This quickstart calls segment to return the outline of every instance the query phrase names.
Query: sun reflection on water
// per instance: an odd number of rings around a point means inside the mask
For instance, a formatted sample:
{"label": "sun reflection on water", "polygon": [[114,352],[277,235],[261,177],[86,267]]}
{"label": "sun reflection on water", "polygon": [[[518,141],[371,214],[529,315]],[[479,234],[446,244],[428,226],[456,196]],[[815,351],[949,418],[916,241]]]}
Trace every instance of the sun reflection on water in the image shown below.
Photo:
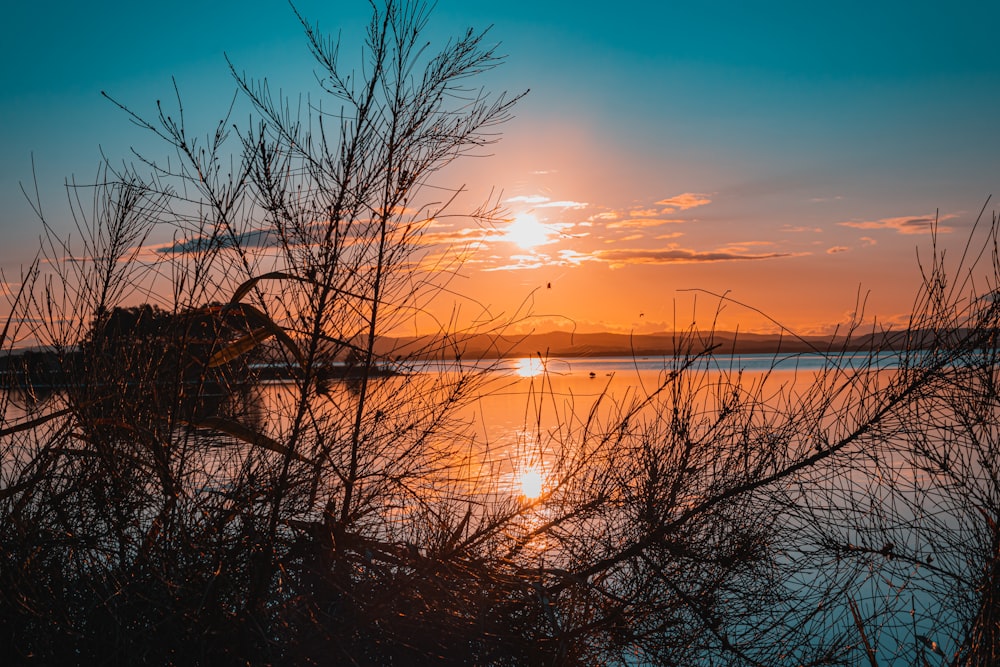
{"label": "sun reflection on water", "polygon": [[544,363],[541,359],[534,357],[516,359],[517,364],[515,371],[518,376],[524,378],[528,378],[535,377],[541,374],[545,371],[545,367]]}
{"label": "sun reflection on water", "polygon": [[543,470],[538,466],[532,465],[521,470],[518,476],[521,495],[530,500],[538,497],[542,493],[545,481]]}

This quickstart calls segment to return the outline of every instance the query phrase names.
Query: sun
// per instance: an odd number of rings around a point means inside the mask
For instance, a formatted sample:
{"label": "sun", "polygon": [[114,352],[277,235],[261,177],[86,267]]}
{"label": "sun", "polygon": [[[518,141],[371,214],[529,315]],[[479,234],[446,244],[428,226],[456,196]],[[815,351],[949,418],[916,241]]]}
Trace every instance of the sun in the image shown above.
{"label": "sun", "polygon": [[515,216],[508,225],[502,240],[511,242],[526,250],[548,243],[550,230],[537,219],[533,214],[523,213]]}
{"label": "sun", "polygon": [[529,466],[522,470],[519,476],[521,494],[528,499],[533,499],[538,497],[542,493],[544,482],[544,475],[541,469],[536,466]]}

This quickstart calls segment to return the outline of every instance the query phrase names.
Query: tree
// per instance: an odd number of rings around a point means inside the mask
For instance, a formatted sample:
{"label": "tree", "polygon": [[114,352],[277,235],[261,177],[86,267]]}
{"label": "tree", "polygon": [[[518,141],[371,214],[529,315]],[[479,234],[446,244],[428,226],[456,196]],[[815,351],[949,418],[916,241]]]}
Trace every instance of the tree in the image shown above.
{"label": "tree", "polygon": [[[338,46],[301,19],[328,106],[308,104],[300,116],[267,85],[232,70],[243,98],[255,109],[254,124],[231,132],[227,119],[204,142],[187,131],[181,104],[150,122],[118,105],[176,152],[178,160],[101,170],[90,207],[77,206],[81,250],[49,233],[41,255],[57,274],[41,280],[41,261],[28,270],[2,334],[11,341],[28,325],[75,381],[33,411],[0,424],[0,634],[16,661],[33,656],[51,662],[357,664],[868,664],[949,654],[954,664],[979,664],[995,655],[997,534],[996,392],[997,266],[960,265],[951,279],[936,248],[894,373],[881,373],[882,347],[861,358],[846,354],[857,327],[804,389],[715,370],[713,332],[681,329],[659,385],[635,400],[575,416],[533,444],[549,454],[548,486],[532,501],[503,489],[489,458],[455,417],[455,408],[488,388],[489,376],[454,363],[443,373],[379,377],[380,364],[402,353],[378,347],[385,335],[440,293],[449,272],[422,267],[420,234],[451,202],[434,203],[434,178],[445,165],[490,143],[517,99],[464,89],[465,81],[501,62],[483,33],[467,32],[434,54],[421,45],[427,5],[389,0],[373,8],[361,74],[342,70]],[[446,325],[419,354],[447,360],[461,356],[461,336]],[[229,393],[248,384],[249,397],[235,410],[204,400],[214,384]],[[145,241],[159,224],[174,230],[174,242],[149,262]],[[253,372],[252,359],[280,367],[284,384],[270,385]],[[330,369],[347,358],[359,372],[349,385],[330,380]],[[156,307],[122,308],[136,290]],[[500,212],[488,204],[471,215],[487,223]],[[996,219],[982,248],[995,245]]]}
{"label": "tree", "polygon": [[[418,199],[442,166],[494,141],[493,128],[507,118],[515,100],[463,88],[464,80],[501,62],[482,34],[469,30],[435,54],[418,41],[428,17],[426,4],[389,2],[374,9],[366,40],[363,79],[340,69],[338,47],[301,20],[331,109],[311,106],[302,118],[291,118],[286,101],[272,96],[268,87],[233,71],[242,94],[257,111],[257,124],[231,134],[225,120],[204,144],[187,132],[182,105],[150,122],[125,111],[175,150],[179,162],[145,164],[152,176],[141,178],[137,167],[102,167],[92,209],[79,205],[77,223],[85,247],[76,251],[50,233],[45,252],[57,279],[13,305],[46,316],[36,335],[52,347],[75,380],[46,415],[4,428],[5,458],[14,462],[4,493],[5,580],[11,585],[4,616],[7,636],[22,655],[49,650],[51,659],[102,654],[111,635],[118,659],[131,662],[181,649],[179,656],[292,660],[339,636],[349,647],[362,624],[361,586],[352,573],[371,544],[424,543],[427,532],[441,529],[431,507],[456,490],[462,440],[439,442],[455,403],[475,390],[476,377],[428,383],[417,377],[376,384],[376,341],[441,286],[415,274],[421,232],[448,204]],[[185,404],[203,401],[209,381],[226,384],[253,379],[220,372],[254,351],[285,367],[292,386],[269,394],[267,415],[192,414]],[[178,241],[150,265],[138,253],[155,225],[171,225]],[[331,365],[348,354],[361,369],[354,392],[331,388],[327,379]],[[335,599],[356,599],[358,608],[339,603],[356,622],[346,628],[291,622],[328,615]],[[119,309],[130,289],[168,300],[163,308]],[[225,156],[233,137],[240,153],[233,170]],[[55,608],[17,606],[18,594]],[[47,632],[62,639],[44,647],[36,640]],[[473,215],[485,223],[495,212],[486,207]],[[153,278],[169,275],[167,291]],[[408,522],[405,512],[425,517]],[[41,559],[32,549],[45,543]]]}

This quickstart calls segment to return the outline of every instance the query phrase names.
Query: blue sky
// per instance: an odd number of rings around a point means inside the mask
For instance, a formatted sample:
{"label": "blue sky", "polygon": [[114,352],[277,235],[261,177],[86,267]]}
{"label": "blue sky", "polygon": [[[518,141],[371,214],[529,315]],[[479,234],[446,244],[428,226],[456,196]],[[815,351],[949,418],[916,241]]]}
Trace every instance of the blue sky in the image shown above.
{"label": "blue sky", "polygon": [[[872,291],[868,310],[889,322],[906,312],[916,283],[915,248],[928,246],[923,220],[940,211],[943,243],[962,246],[967,228],[999,181],[1000,135],[993,122],[1000,99],[1000,51],[995,46],[1000,8],[996,3],[831,3],[765,2],[647,3],[526,2],[478,3],[441,0],[432,15],[428,37],[435,45],[467,26],[487,27],[509,59],[480,82],[491,89],[529,90],[491,159],[475,161],[459,173],[473,192],[502,188],[514,215],[531,215],[553,233],[546,243],[518,249],[500,234],[483,235],[483,252],[470,263],[464,287],[509,311],[499,294],[523,294],[555,280],[559,289],[537,293],[535,309],[569,318],[583,327],[640,330],[667,328],[683,288],[729,291],[801,330],[829,328],[848,316],[859,288]],[[99,95],[102,90],[147,115],[157,99],[170,99],[175,76],[191,122],[207,132],[227,106],[233,89],[224,58],[290,92],[314,89],[309,58],[294,15],[285,3],[186,2],[18,5],[7,9],[3,28],[0,115],[5,150],[0,160],[0,264],[9,278],[32,254],[39,230],[18,184],[31,181],[32,154],[46,211],[58,228],[70,229],[59,186],[65,177],[92,178],[102,150],[111,158],[127,158],[130,146],[154,157],[165,150]],[[298,10],[327,30],[343,29],[344,43],[357,50],[355,36],[369,14],[362,0],[297,2]],[[751,313],[732,313],[732,321],[754,327]],[[686,208],[670,202],[706,202]]]}

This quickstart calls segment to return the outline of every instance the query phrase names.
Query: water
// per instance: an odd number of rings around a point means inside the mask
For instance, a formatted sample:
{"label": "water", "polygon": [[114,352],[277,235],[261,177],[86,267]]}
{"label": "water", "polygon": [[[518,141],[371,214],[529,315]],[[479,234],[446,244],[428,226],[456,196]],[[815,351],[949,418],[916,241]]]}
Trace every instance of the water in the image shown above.
{"label": "water", "polygon": [[[469,369],[487,369],[491,372],[513,374],[525,377],[536,376],[544,371],[556,375],[588,375],[592,372],[602,376],[608,373],[633,373],[658,372],[675,367],[678,359],[673,357],[591,357],[543,359],[533,358],[461,361],[459,366]],[[765,372],[770,370],[789,371],[818,371],[832,363],[845,368],[859,368],[863,366],[874,366],[880,369],[897,368],[901,358],[899,352],[886,351],[872,355],[866,352],[825,355],[816,353],[802,354],[769,354],[765,353],[732,355],[718,354],[703,358],[699,363],[702,367],[719,371],[732,371]],[[456,362],[448,362],[415,360],[405,362],[402,369],[416,372],[436,372],[456,369]]]}
{"label": "water", "polygon": [[[678,365],[676,358],[592,358],[543,360],[529,358],[501,360],[487,371],[503,379],[500,388],[481,396],[466,412],[477,436],[489,443],[494,452],[501,452],[498,470],[514,492],[540,470],[543,477],[558,468],[559,443],[578,441],[580,419],[593,414],[595,423],[611,426],[634,406],[642,406],[634,421],[656,422],[657,412],[669,409],[669,399],[645,401]],[[828,358],[821,355],[717,355],[694,363],[690,388],[698,392],[700,404],[710,419],[720,387],[731,381],[772,400],[772,407],[792,405],[800,398],[806,405],[817,384],[856,375],[872,400],[893,377],[902,360],[897,353],[883,353],[875,356],[859,353]],[[954,625],[957,619],[941,611],[940,600],[921,586],[934,588],[942,584],[915,563],[905,567],[876,556],[869,574],[859,576],[852,592],[865,614],[873,614],[880,626],[868,627],[879,664],[908,663],[924,649],[911,643],[916,635],[932,636],[950,651],[956,647],[942,626]],[[881,510],[905,520],[909,507],[882,495],[869,479],[880,474],[860,467],[837,482],[838,489],[829,493],[834,502],[898,503],[869,511],[860,506],[852,510],[862,526]],[[839,607],[831,606],[814,629],[817,641],[832,641],[836,635],[851,644],[858,641],[852,616],[841,598]],[[799,579],[782,582],[791,598],[828,576],[828,572],[809,570],[799,573]],[[905,529],[891,537],[898,549],[921,555],[926,548],[919,531]],[[788,558],[804,558],[804,553],[786,544]],[[860,538],[846,529],[841,535],[844,545]],[[424,362],[411,367],[424,373],[435,367]],[[835,400],[856,401],[859,395],[846,393]],[[828,425],[845,416],[832,409]],[[895,469],[897,463],[880,461],[881,470]],[[876,532],[864,539],[891,541]],[[816,538],[810,528],[803,525],[802,533]],[[897,479],[903,490],[910,482]],[[941,515],[941,524],[954,523]]]}
{"label": "water", "polygon": [[[422,386],[421,380],[476,370],[483,371],[484,384],[468,403],[457,409],[455,419],[462,428],[447,431],[443,437],[457,436],[468,439],[470,479],[494,478],[488,489],[492,493],[535,495],[523,484],[527,481],[543,490],[558,475],[562,445],[576,443],[584,429],[610,428],[627,413],[653,422],[670,401],[649,400],[680,363],[678,359],[657,357],[641,358],[601,357],[544,360],[530,358],[451,363],[412,361],[401,366],[402,372],[415,374],[418,378],[388,377],[373,379],[371,387],[386,403],[405,410],[421,395],[406,391],[407,385]],[[777,401],[809,392],[831,367],[831,359],[820,355],[716,355],[694,361],[689,388],[699,393],[706,415],[715,405],[718,391],[732,381],[748,392],[764,390]],[[292,385],[277,383],[265,387],[261,396],[264,427],[276,438],[287,431],[288,400],[294,393]],[[862,353],[836,356],[832,366],[849,374],[875,372],[877,384],[891,378],[901,359],[894,352],[872,357]],[[0,396],[4,426],[20,422],[45,406],[27,404],[10,396]],[[933,600],[919,598],[894,605],[888,616],[900,617],[899,641],[910,641],[908,607],[934,609]],[[892,593],[892,586],[885,587],[876,572],[856,590],[870,600]],[[348,405],[349,383],[335,383],[334,394]],[[921,633],[932,634],[935,628],[927,613],[918,618]],[[906,654],[908,650],[886,644],[879,657]],[[831,631],[845,632],[845,613],[831,613],[830,618],[840,617]],[[350,424],[349,414],[341,423]],[[59,404],[58,397],[48,399]]]}
{"label": "water", "polygon": [[[532,459],[502,465],[505,475],[517,475],[515,470],[538,463],[548,440],[569,438],[568,431],[589,417],[595,424],[612,424],[624,413],[656,391],[682,361],[672,357],[590,357],[541,360],[537,357],[490,360],[436,361],[414,360],[401,363],[397,368],[406,375],[437,377],[477,374],[482,385],[474,398],[457,410],[456,420],[466,426],[466,435],[495,458]],[[713,355],[693,360],[690,370],[701,379],[702,400],[712,401],[711,391],[705,391],[712,382],[737,382],[749,387],[758,387],[764,382],[776,392],[804,391],[812,385],[818,373],[833,365],[848,372],[866,368],[889,372],[899,365],[898,353],[884,352],[873,357],[864,353],[850,353],[833,357],[816,354],[777,355],[767,354]],[[281,381],[263,384],[260,401],[265,421],[270,413],[270,434],[278,439],[287,427],[288,402],[293,399],[294,387]],[[14,424],[42,413],[61,402],[57,393],[35,403],[20,395],[0,395],[2,425]],[[373,379],[370,389],[391,393],[406,386],[409,378],[382,377]],[[643,410],[647,416],[659,406],[651,400]],[[349,382],[333,383],[343,392]]]}
{"label": "water", "polygon": [[[461,363],[462,369],[482,369],[495,380],[469,411],[477,421],[480,434],[493,443],[513,444],[527,432],[544,433],[575,416],[586,416],[598,401],[605,407],[598,415],[610,420],[616,412],[656,391],[681,362],[672,357],[587,357],[566,359],[515,358]],[[750,387],[764,383],[774,391],[799,392],[807,390],[825,369],[838,368],[848,373],[869,369],[890,373],[900,365],[899,353],[887,352],[873,356],[863,352],[832,357],[816,354],[784,355],[759,354],[717,355],[695,360],[688,370],[704,384],[716,382],[737,382]],[[431,361],[407,362],[402,370],[417,373],[453,372],[457,365]]]}

